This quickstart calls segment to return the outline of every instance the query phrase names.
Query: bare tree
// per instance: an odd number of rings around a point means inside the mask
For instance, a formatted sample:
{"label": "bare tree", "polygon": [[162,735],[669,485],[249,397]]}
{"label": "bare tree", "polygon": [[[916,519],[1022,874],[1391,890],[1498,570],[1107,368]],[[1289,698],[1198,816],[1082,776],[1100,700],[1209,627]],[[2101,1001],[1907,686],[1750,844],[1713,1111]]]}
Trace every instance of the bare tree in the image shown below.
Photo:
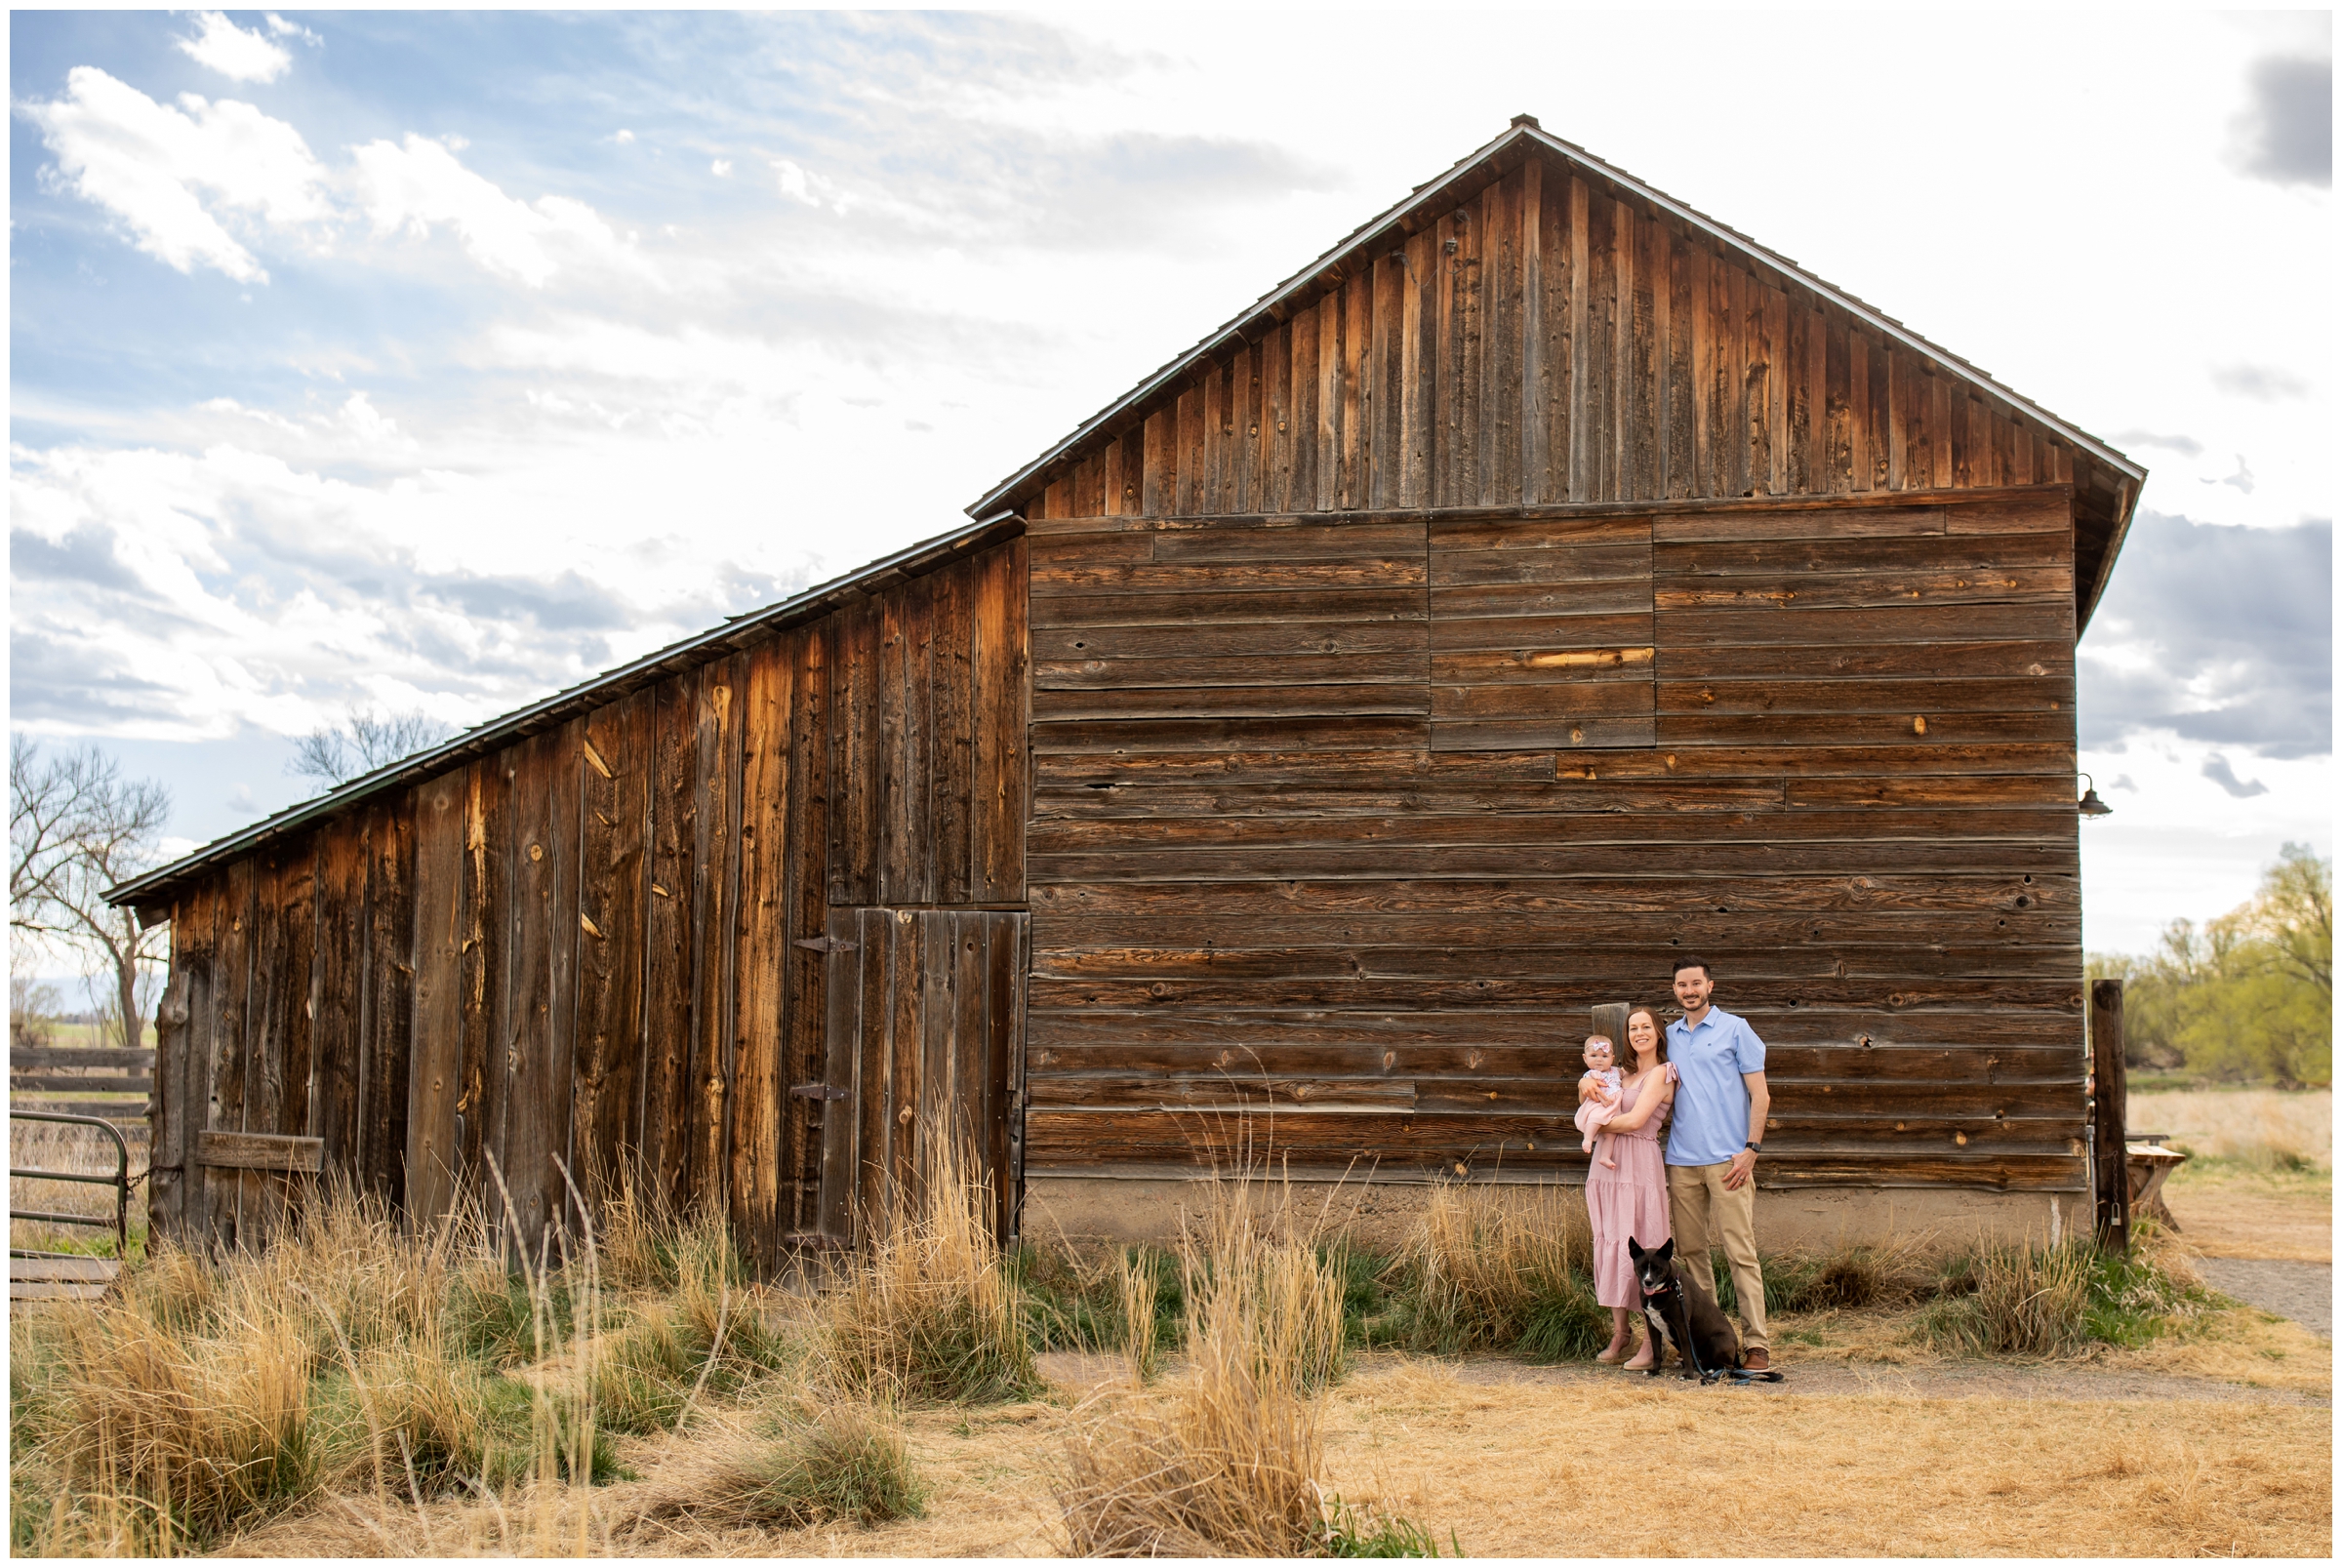
{"label": "bare tree", "polygon": [[105,905],[103,891],[153,866],[170,805],[168,791],[156,782],[125,778],[117,762],[92,745],[50,758],[28,737],[11,734],[11,928],[23,939],[72,949],[103,977],[103,1023],[124,1046],[137,1047],[164,933],[141,929],[135,910]]}
{"label": "bare tree", "polygon": [[298,741],[296,755],[287,765],[288,773],[318,780],[330,789],[446,739],[454,728],[419,708],[382,714],[352,706],[344,728],[318,728]]}

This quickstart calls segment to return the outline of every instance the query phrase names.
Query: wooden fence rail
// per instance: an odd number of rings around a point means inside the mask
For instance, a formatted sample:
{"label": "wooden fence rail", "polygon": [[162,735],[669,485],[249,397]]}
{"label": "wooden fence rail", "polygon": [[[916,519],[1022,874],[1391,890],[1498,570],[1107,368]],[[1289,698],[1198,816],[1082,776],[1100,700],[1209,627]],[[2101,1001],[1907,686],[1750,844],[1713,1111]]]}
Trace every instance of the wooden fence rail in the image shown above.
{"label": "wooden fence rail", "polygon": [[59,1100],[57,1095],[152,1095],[156,1053],[152,1048],[53,1047],[12,1047],[9,1053],[9,1088],[14,1108],[92,1116],[118,1122],[144,1122],[148,1113],[148,1102],[91,1099]]}

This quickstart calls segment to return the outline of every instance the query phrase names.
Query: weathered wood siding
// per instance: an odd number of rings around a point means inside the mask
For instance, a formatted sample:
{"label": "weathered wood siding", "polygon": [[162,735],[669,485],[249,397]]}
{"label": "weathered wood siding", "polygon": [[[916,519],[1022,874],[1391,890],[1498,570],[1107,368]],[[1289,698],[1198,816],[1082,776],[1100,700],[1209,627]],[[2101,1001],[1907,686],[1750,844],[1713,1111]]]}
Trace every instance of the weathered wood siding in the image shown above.
{"label": "weathered wood siding", "polygon": [[1034,1173],[1161,1173],[1241,1146],[1315,1171],[1541,1173],[1584,1167],[1570,1114],[1588,1007],[1616,999],[1667,1003],[1671,953],[1698,950],[1716,965],[1719,998],[1768,1039],[1774,1105],[1765,1181],[2075,1189],[2082,1184],[2081,950],[2076,809],[2072,498],[2060,487],[1822,501],[1280,516],[1057,518],[1031,523],[1035,766],[1027,1167]]}
{"label": "weathered wood siding", "polygon": [[872,585],[859,603],[672,671],[410,787],[364,803],[179,887],[172,900],[173,1004],[187,1015],[166,1037],[154,1219],[163,1233],[262,1241],[291,1189],[285,1176],[196,1165],[195,1134],[227,1131],[322,1138],[325,1168],[427,1217],[474,1199],[531,1243],[585,1191],[633,1154],[673,1200],[721,1203],[752,1257],[771,1262],[791,1232],[821,1228],[825,1103],[788,1092],[822,1077],[828,1049],[824,951],[833,906],[1023,905],[1028,684],[1024,541]]}
{"label": "weathered wood siding", "polygon": [[2071,483],[2080,543],[2077,594],[2095,590],[2131,500],[2130,481],[2015,406],[1867,322],[1797,275],[1759,263],[1712,233],[1553,153],[1515,144],[1402,218],[1396,237],[1355,247],[1244,331],[1245,341],[1211,354],[1036,474],[1013,501],[1029,516],[1172,516],[1541,505],[1574,503],[1875,494]]}

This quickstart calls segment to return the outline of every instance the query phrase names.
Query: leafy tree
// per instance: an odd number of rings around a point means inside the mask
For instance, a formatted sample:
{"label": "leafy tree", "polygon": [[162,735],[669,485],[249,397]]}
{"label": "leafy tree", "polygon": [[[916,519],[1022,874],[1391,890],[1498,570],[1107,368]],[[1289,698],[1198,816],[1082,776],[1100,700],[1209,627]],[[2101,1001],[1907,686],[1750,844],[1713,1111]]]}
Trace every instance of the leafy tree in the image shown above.
{"label": "leafy tree", "polygon": [[2287,843],[2265,874],[2252,900],[2201,926],[2184,918],[2167,925],[2154,953],[2144,959],[2119,955],[2092,958],[2090,976],[2125,980],[2125,1061],[2144,1067],[2185,1066],[2205,1076],[2233,1081],[2271,1081],[2285,1089],[2331,1082],[2331,864],[2304,845]]}

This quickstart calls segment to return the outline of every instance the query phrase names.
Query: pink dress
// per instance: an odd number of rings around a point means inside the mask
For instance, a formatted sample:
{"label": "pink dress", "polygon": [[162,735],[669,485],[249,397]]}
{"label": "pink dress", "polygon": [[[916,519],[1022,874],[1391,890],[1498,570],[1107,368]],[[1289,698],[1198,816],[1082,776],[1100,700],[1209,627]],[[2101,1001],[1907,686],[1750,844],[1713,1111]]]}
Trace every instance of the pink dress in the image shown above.
{"label": "pink dress", "polygon": [[[1664,1109],[1632,1133],[1611,1133],[1610,1151],[1618,1167],[1607,1171],[1596,1162],[1590,1167],[1585,1194],[1593,1230],[1596,1303],[1604,1307],[1637,1308],[1641,1303],[1640,1289],[1627,1246],[1630,1235],[1646,1248],[1658,1246],[1672,1235],[1661,1134],[1668,1114]],[[1628,1085],[1617,1109],[1621,1115],[1635,1109],[1644,1083]],[[1663,1068],[1673,1080],[1673,1065]]]}

